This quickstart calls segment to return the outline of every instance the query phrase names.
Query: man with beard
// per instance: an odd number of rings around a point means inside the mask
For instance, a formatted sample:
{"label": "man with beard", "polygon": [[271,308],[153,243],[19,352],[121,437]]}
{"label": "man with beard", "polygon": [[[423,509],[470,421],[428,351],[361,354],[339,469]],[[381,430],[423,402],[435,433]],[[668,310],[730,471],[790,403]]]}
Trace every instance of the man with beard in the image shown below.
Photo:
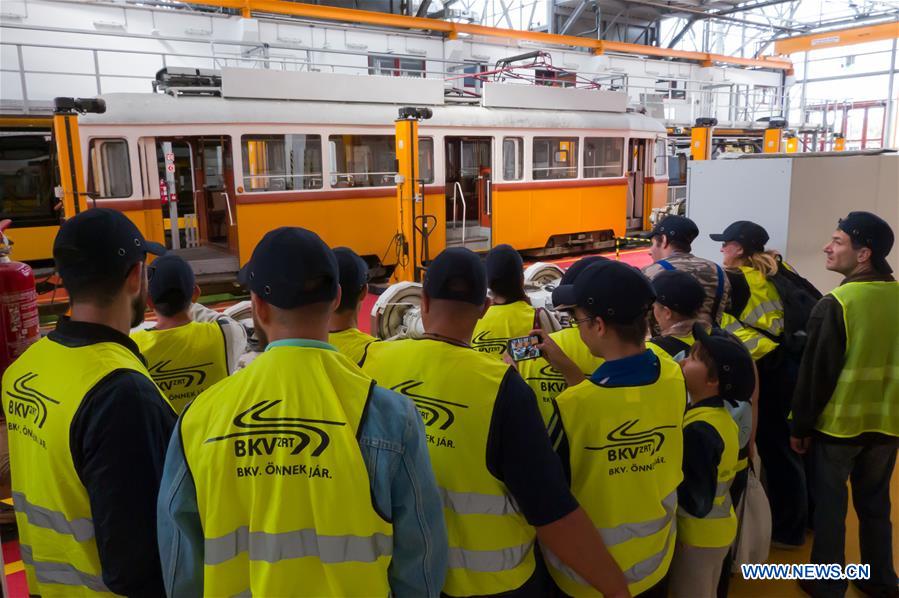
{"label": "man with beard", "polygon": [[107,592],[131,596],[158,596],[164,594],[156,536],[156,498],[162,474],[166,447],[176,419],[173,409],[151,379],[140,352],[127,333],[143,319],[147,297],[146,255],[165,253],[163,246],[146,241],[133,223],[119,211],[97,208],[84,211],[62,225],[52,247],[56,266],[71,300],[71,316],[61,318],[55,330],[32,346],[3,374],[2,400],[8,418],[13,494],[29,591],[42,596],[83,595]]}

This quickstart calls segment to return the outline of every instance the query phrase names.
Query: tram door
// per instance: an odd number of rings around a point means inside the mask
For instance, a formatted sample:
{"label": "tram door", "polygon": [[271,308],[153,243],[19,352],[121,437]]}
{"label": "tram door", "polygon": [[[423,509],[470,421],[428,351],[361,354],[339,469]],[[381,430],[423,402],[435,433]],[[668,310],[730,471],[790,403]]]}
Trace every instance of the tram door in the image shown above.
{"label": "tram door", "polygon": [[234,183],[230,139],[225,137],[188,137],[188,138],[156,139],[156,152],[163,217],[167,247],[177,250],[203,246],[234,254],[237,250],[237,229],[236,214],[233,198]]}
{"label": "tram door", "polygon": [[646,139],[630,139],[628,149],[628,166],[627,170],[628,186],[626,222],[627,231],[642,229],[644,216],[646,145]]}
{"label": "tram door", "polygon": [[446,137],[446,187],[445,191],[446,201],[447,246],[464,246],[476,251],[486,251],[492,246],[492,137]]}

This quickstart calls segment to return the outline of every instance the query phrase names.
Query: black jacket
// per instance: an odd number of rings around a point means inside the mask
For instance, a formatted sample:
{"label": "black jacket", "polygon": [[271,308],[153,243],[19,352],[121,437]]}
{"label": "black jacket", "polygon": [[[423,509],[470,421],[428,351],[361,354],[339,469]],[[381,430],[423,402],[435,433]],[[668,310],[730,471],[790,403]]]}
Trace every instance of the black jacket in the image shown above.
{"label": "black jacket", "polygon": [[[88,492],[104,583],[113,593],[139,597],[164,596],[156,531],[156,504],[168,442],[177,418],[150,378],[133,371],[114,371],[96,385],[84,398],[73,419],[70,430],[70,448],[76,472]],[[47,338],[68,347],[80,347],[102,342],[113,342],[123,345],[144,361],[136,345],[127,335],[106,326],[63,319]]]}
{"label": "black jacket", "polygon": [[[831,294],[826,294],[814,307],[807,325],[808,340],[802,359],[792,402],[792,436],[799,438],[814,436],[830,442],[867,443],[894,442],[895,438],[879,433],[866,433],[856,438],[842,439],[816,432],[815,427],[820,416],[831,399],[844,364],[847,339],[842,306]],[[894,281],[892,276],[871,272],[848,277],[840,283],[861,282]]]}

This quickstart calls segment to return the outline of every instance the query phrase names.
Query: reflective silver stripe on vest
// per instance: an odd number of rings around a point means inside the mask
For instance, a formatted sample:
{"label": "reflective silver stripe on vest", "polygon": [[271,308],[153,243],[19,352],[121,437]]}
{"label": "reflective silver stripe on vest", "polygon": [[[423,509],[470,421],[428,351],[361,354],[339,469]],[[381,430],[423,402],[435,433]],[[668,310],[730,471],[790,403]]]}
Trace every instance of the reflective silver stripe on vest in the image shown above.
{"label": "reflective silver stripe on vest", "polygon": [[761,340],[762,336],[754,336],[742,342],[747,351],[751,352],[755,350],[758,346]]}
{"label": "reflective silver stripe on vest", "polygon": [[[638,583],[658,569],[671,549],[671,544],[675,536],[676,526],[671,522],[663,549],[647,558],[635,564],[623,572],[628,584]],[[554,553],[542,545],[542,551],[547,561],[556,569],[571,580],[581,585],[588,586],[591,585],[572,569],[563,563]]]}
{"label": "reflective silver stripe on vest", "polygon": [[439,489],[444,506],[461,515],[475,514],[490,515],[509,515],[518,513],[517,506],[510,497],[476,493],[458,492],[451,491],[440,486]]}
{"label": "reflective silver stripe on vest", "polygon": [[[783,303],[779,300],[763,302],[757,306],[743,318],[740,319],[747,324],[753,326],[763,317],[767,314],[774,311],[783,311]],[[780,325],[782,328],[782,320],[779,319],[781,323]],[[772,328],[775,328],[774,324],[772,324]]]}
{"label": "reflective silver stripe on vest", "polygon": [[325,563],[360,562],[372,562],[383,556],[392,555],[392,537],[378,533],[371,536],[330,536],[318,535],[313,528],[282,533],[250,532],[245,525],[232,532],[217,538],[206,538],[205,543],[205,565],[219,565],[247,551],[250,561],[262,561],[274,563],[282,560],[314,556]]}
{"label": "reflective silver stripe on vest", "polygon": [[598,528],[606,546],[610,547],[630,540],[637,537],[648,537],[661,531],[673,520],[677,504],[677,494],[674,490],[661,503],[666,513],[662,517],[649,521],[643,522],[622,524],[613,528]]}
{"label": "reflective silver stripe on vest", "polygon": [[94,528],[91,518],[81,518],[69,521],[64,513],[48,509],[29,502],[24,494],[13,491],[12,496],[15,510],[27,516],[29,525],[50,529],[58,533],[72,535],[77,542],[83,542],[94,538]]}
{"label": "reflective silver stripe on vest", "polygon": [[740,321],[734,321],[724,327],[725,332],[734,333],[740,329],[742,325]]}
{"label": "reflective silver stripe on vest", "polygon": [[[72,586],[83,586],[97,592],[110,592],[100,576],[92,575],[79,570],[67,563],[43,561],[34,561],[31,546],[21,544],[19,548],[22,561],[27,565],[33,567],[37,580],[42,583]],[[31,588],[35,593],[39,588]]]}
{"label": "reflective silver stripe on vest", "polygon": [[495,573],[513,569],[521,565],[533,547],[533,541],[518,546],[495,550],[469,550],[450,546],[448,556],[448,568],[465,569],[476,572]]}

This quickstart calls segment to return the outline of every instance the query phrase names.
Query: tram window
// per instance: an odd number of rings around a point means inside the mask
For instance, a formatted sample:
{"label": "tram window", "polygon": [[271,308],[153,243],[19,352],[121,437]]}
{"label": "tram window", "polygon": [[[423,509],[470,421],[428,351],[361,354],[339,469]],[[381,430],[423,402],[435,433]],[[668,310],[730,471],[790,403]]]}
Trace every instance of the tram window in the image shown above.
{"label": "tram window", "polygon": [[426,184],[433,183],[434,179],[434,143],[432,138],[419,138],[419,178],[421,182]]}
{"label": "tram window", "polygon": [[588,138],[585,141],[584,172],[584,178],[605,178],[622,176],[623,152],[624,141],[620,138]]}
{"label": "tram window", "polygon": [[323,183],[321,145],[321,137],[317,135],[291,134],[293,135],[245,135],[241,137],[244,188],[249,192],[321,189]]}
{"label": "tram window", "polygon": [[571,179],[577,177],[578,167],[578,157],[577,138],[541,137],[535,137],[533,141],[533,180]]}
{"label": "tram window", "polygon": [[655,144],[654,161],[653,172],[654,176],[663,176],[667,175],[667,143],[663,140],[656,140]]}
{"label": "tram window", "polygon": [[127,141],[123,139],[91,139],[89,151],[89,159],[90,169],[88,187],[99,198],[119,198],[130,197],[132,193],[132,186],[129,155]]}
{"label": "tram window", "polygon": [[49,134],[40,134],[11,132],[0,134],[0,219],[13,219],[13,226],[58,223],[59,218],[54,211],[54,206],[57,202],[54,194],[51,155],[51,139]]}
{"label": "tram window", "polygon": [[395,185],[395,163],[396,159],[394,135],[331,135],[329,139],[331,158],[330,184],[334,188],[349,188],[391,186]]}
{"label": "tram window", "polygon": [[507,137],[503,139],[503,180],[507,181],[520,180],[523,178],[523,139],[519,137]]}

